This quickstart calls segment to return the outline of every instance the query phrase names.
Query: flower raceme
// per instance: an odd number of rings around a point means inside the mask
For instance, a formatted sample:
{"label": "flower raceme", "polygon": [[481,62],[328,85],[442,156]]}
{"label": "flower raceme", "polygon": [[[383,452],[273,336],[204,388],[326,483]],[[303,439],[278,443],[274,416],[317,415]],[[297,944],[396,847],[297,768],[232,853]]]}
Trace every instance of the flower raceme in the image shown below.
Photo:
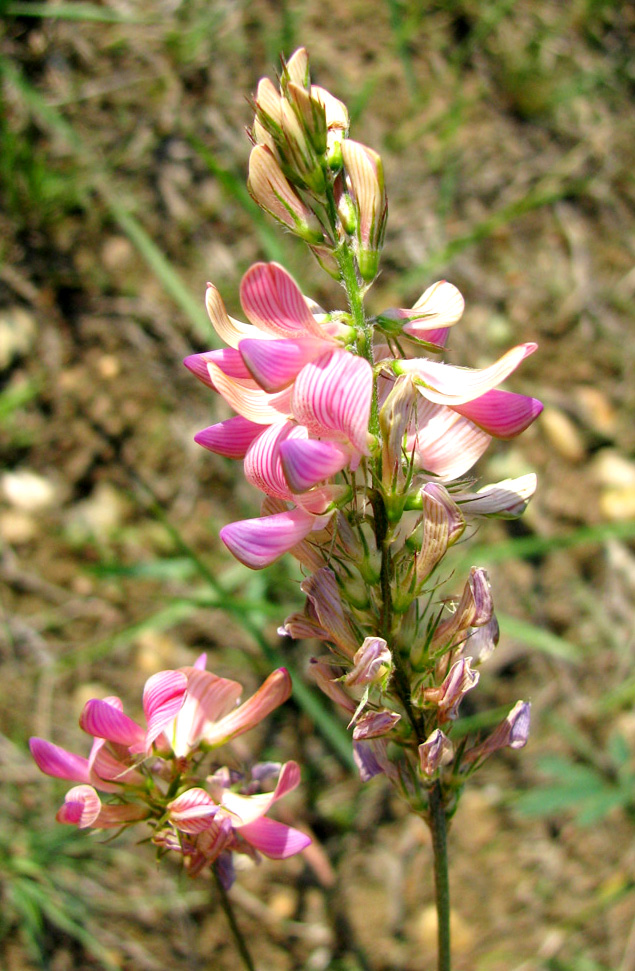
{"label": "flower raceme", "polygon": [[[274,671],[254,695],[240,705],[241,684],[205,671],[205,654],[191,667],[162,671],[148,679],[142,696],[146,728],[124,714],[121,700],[115,697],[89,700],[80,715],[80,727],[94,739],[88,759],[39,738],[30,739],[30,748],[37,765],[45,774],[77,783],[68,793],[56,819],[83,828],[118,828],[144,820],[154,828],[153,840],[158,846],[181,850],[188,865],[195,863],[196,872],[223,853],[259,851],[274,858],[283,858],[304,849],[311,841],[301,833],[265,816],[274,803],[299,783],[299,767],[292,762],[274,768],[268,775],[278,777],[273,792],[257,793],[252,782],[260,774],[254,767],[248,796],[239,794],[240,778],[223,768],[211,776],[200,777],[202,756],[253,728],[291,695],[291,680],[285,668]],[[103,803],[99,791],[116,797],[116,803]]]}
{"label": "flower raceme", "polygon": [[[455,367],[419,356],[396,359],[387,356],[386,327],[400,326],[416,353],[416,343],[438,347],[462,313],[463,301],[455,287],[442,281],[427,290],[411,311],[387,311],[376,318],[376,352],[380,377],[375,378],[370,362],[355,352],[356,333],[343,314],[328,315],[302,294],[292,277],[278,263],[252,265],[241,283],[241,301],[249,324],[230,318],[217,290],[209,284],[206,303],[212,324],[229,347],[187,357],[184,363],[200,380],[223,397],[238,415],[198,432],[195,441],[217,454],[244,461],[245,478],[269,497],[294,506],[263,518],[231,524],[221,531],[221,538],[236,557],[254,569],[267,565],[327,524],[334,510],[352,499],[346,483],[333,480],[339,473],[354,472],[383,447],[383,482],[392,482],[398,469],[404,482],[408,469],[445,482],[466,474],[494,438],[513,438],[525,429],[541,411],[542,404],[533,398],[497,388],[535,348],[534,343],[516,346],[488,368],[476,370]],[[375,382],[380,403],[379,421],[383,444],[369,431]]]}

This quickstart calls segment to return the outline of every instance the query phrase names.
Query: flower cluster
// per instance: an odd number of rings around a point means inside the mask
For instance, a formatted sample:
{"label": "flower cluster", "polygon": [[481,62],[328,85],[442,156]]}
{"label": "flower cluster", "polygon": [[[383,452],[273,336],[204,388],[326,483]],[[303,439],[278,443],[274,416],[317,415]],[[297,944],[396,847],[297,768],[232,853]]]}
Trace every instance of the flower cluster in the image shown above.
{"label": "flower cluster", "polygon": [[521,515],[536,487],[534,474],[476,489],[469,473],[492,439],[513,439],[531,424],[543,408],[538,400],[499,387],[537,346],[528,342],[512,348],[489,367],[473,370],[441,362],[450,329],[461,319],[465,302],[456,287],[443,280],[430,285],[410,309],[391,307],[369,318],[362,301],[377,272],[388,210],[381,160],[375,152],[348,137],[349,119],[344,105],[310,80],[307,52],[300,49],[283,68],[279,89],[263,78],[256,92],[249,188],[259,205],[302,239],[347,293],[348,310],[328,312],[304,295],[287,270],[275,263],[253,265],[242,279],[240,297],[247,323],[230,318],[215,286],[208,285],[206,304],[213,326],[227,347],[189,356],[185,366],[224,399],[237,415],[200,431],[195,440],[214,453],[243,461],[246,479],[265,494],[261,517],[225,525],[220,538],[245,565],[258,570],[290,551],[304,566],[305,609],[286,620],[280,633],[296,638],[318,638],[331,653],[314,659],[310,669],[319,687],[347,712],[362,778],[384,771],[422,812],[429,787],[441,780],[448,810],[466,777],[499,747],[521,748],[528,735],[529,705],[520,701],[488,738],[464,738],[456,745],[451,736],[463,696],[478,684],[479,666],[496,646],[498,632],[486,571],[473,568],[458,599],[435,603],[442,560],[474,517]]}
{"label": "flower cluster", "polygon": [[205,670],[205,654],[191,667],[159,672],[147,680],[143,694],[145,728],[123,713],[123,703],[116,697],[88,700],[80,716],[80,727],[94,740],[88,758],[76,755],[46,740],[33,736],[29,747],[38,766],[47,775],[74,782],[56,816],[58,822],[94,829],[119,829],[143,821],[152,829],[152,842],[162,851],[172,850],[180,853],[191,876],[215,863],[226,888],[233,882],[233,852],[282,859],[302,851],[311,841],[303,833],[266,816],[273,803],[297,786],[301,774],[295,761],[283,765],[264,763],[253,766],[248,777],[234,768],[206,759],[207,754],[254,727],[289,697],[292,688],[289,674],[283,667],[274,672],[251,698],[239,705],[243,686]]}

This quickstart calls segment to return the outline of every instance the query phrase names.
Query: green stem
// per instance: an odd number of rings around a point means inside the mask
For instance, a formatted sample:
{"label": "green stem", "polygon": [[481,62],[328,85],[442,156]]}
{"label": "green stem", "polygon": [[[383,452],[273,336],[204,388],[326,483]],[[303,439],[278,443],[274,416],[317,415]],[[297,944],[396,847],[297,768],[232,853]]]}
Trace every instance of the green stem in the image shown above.
{"label": "green stem", "polygon": [[429,822],[432,838],[434,861],[435,894],[438,925],[438,971],[451,971],[450,936],[450,900],[447,843],[447,823],[445,809],[443,805],[440,782],[436,781],[429,791]]}
{"label": "green stem", "polygon": [[211,868],[218,889],[221,905],[227,918],[238,951],[242,959],[244,965],[247,971],[256,971],[255,966],[246,945],[245,940],[236,920],[231,902],[227,892],[218,873],[215,864]]}

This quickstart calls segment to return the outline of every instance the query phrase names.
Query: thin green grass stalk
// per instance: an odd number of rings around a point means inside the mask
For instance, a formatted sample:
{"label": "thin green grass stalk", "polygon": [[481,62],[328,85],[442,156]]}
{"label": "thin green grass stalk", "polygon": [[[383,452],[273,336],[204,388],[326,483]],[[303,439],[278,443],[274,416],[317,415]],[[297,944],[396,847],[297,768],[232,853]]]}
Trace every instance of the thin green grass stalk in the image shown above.
{"label": "thin green grass stalk", "polygon": [[[202,340],[218,347],[218,339],[199,301],[193,297],[188,287],[127,205],[121,201],[120,191],[109,182],[109,175],[97,162],[90,149],[64,117],[55,108],[48,104],[42,94],[25,79],[21,71],[7,58],[0,58],[0,76],[15,88],[39,122],[62,139],[72,151],[88,176],[91,187],[98,193],[111,215],[133,244],[166,291],[187,316],[193,329]],[[85,194],[84,206],[89,206],[88,192]]]}
{"label": "thin green grass stalk", "polygon": [[390,26],[397,55],[402,65],[407,87],[410,95],[411,102],[416,102],[419,96],[419,87],[415,73],[407,27],[404,21],[402,6],[399,0],[386,0],[389,16]]}
{"label": "thin green grass stalk", "polygon": [[577,664],[581,662],[583,655],[582,649],[563,638],[534,624],[497,612],[496,616],[499,622],[501,633],[549,656]]}
{"label": "thin green grass stalk", "polygon": [[16,0],[7,4],[3,12],[5,16],[19,17],[28,17],[88,22],[134,24],[150,24],[159,22],[157,18],[132,16],[112,9],[94,4],[80,2],[55,4],[32,2],[23,2]]}
{"label": "thin green grass stalk", "polygon": [[405,288],[419,286],[421,279],[431,276],[434,272],[471,246],[488,238],[496,232],[529,212],[551,205],[563,199],[583,195],[588,189],[593,176],[569,180],[563,179],[561,183],[555,187],[544,187],[544,182],[528,192],[522,199],[514,201],[473,226],[468,232],[451,240],[429,255],[426,260],[406,272],[401,280]]}
{"label": "thin green grass stalk", "polygon": [[629,540],[635,537],[635,519],[581,527],[562,535],[549,537],[535,536],[517,537],[490,545],[471,546],[469,556],[462,558],[456,569],[460,569],[468,563],[477,560],[490,564],[503,562],[510,559],[524,559],[585,545],[596,546],[612,539],[621,540]]}

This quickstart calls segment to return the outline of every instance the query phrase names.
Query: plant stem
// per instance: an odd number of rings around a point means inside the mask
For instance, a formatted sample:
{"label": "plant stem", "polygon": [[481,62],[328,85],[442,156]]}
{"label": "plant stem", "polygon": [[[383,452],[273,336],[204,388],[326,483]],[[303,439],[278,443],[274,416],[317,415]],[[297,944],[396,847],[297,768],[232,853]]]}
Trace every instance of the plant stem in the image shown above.
{"label": "plant stem", "polygon": [[435,893],[438,925],[438,971],[451,971],[450,936],[450,901],[447,844],[447,826],[446,815],[442,800],[440,781],[436,781],[429,791],[429,822],[432,838],[434,861]]}
{"label": "plant stem", "polygon": [[254,963],[248,950],[242,933],[237,923],[231,902],[227,892],[218,873],[215,864],[211,868],[219,893],[221,904],[227,918],[238,951],[241,957],[245,968],[249,971],[256,971]]}

